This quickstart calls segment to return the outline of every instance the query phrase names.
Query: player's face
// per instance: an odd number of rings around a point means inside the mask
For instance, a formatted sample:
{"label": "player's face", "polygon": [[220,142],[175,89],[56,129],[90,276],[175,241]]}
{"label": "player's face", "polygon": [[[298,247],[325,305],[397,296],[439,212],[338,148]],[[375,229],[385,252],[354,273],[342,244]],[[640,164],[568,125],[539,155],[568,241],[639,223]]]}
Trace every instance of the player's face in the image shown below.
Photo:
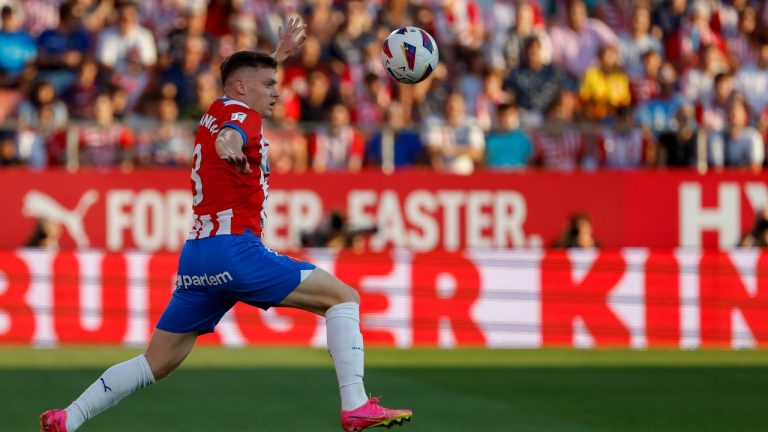
{"label": "player's face", "polygon": [[277,85],[276,70],[269,68],[249,68],[247,72],[247,78],[244,83],[245,89],[245,101],[250,107],[258,112],[263,117],[271,117],[279,96]]}

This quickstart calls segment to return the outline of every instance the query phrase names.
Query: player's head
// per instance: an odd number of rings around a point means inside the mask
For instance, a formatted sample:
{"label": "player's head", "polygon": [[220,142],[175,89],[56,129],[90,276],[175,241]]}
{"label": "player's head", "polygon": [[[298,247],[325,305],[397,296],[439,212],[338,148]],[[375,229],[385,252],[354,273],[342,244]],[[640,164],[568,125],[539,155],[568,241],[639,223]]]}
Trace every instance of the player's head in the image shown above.
{"label": "player's head", "polygon": [[222,81],[226,96],[245,103],[264,117],[271,117],[273,108],[279,96],[276,75],[277,63],[275,59],[268,55],[250,51],[242,51],[233,54],[223,61],[220,68]]}

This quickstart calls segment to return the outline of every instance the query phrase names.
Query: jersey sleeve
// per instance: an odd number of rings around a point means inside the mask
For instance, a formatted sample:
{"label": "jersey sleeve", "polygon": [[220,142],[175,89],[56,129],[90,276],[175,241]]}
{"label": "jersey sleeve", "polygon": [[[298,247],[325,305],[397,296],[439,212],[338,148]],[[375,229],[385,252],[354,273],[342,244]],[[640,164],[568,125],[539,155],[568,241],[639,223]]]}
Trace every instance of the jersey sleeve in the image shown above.
{"label": "jersey sleeve", "polygon": [[250,139],[260,137],[262,125],[261,118],[257,112],[239,103],[233,103],[224,106],[221,112],[219,121],[221,125],[221,129],[228,127],[237,131],[243,139],[243,145],[246,145]]}

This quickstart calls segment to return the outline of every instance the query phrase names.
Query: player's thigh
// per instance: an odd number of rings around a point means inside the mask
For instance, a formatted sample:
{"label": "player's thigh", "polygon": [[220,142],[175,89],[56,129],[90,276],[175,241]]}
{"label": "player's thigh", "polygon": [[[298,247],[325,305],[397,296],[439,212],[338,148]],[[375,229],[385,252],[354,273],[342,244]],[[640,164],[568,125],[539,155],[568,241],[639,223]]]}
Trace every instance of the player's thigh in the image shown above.
{"label": "player's thigh", "polygon": [[359,303],[360,299],[358,293],[351,287],[331,274],[320,268],[315,268],[306,279],[301,282],[298,287],[280,302],[278,306],[292,307],[301,309],[324,315],[327,309],[339,303],[352,302]]}
{"label": "player's thigh", "polygon": [[147,348],[145,354],[148,363],[156,380],[162,379],[173,371],[181,364],[191,351],[198,335],[198,332],[175,333],[157,329],[155,329]]}

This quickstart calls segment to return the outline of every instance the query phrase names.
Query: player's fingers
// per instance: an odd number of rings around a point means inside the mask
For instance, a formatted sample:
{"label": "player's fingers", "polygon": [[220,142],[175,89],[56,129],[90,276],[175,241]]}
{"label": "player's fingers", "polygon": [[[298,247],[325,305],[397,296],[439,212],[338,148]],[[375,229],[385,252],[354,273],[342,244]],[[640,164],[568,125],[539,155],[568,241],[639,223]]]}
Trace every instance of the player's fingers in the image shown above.
{"label": "player's fingers", "polygon": [[241,172],[245,174],[250,174],[253,172],[250,167],[247,161],[246,161],[244,166]]}

